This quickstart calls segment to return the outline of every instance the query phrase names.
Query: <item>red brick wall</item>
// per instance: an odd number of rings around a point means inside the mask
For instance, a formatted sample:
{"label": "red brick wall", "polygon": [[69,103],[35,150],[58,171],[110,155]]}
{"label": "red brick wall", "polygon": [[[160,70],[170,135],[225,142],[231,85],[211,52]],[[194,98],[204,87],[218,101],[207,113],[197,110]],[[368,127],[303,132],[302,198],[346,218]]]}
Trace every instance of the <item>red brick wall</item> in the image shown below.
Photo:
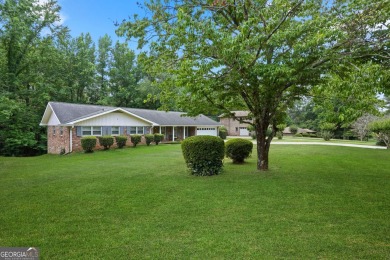
{"label": "red brick wall", "polygon": [[240,124],[240,122],[231,118],[220,118],[220,123],[224,125],[227,128],[229,137],[230,136],[238,136],[240,132],[239,131],[239,127],[247,127],[250,125],[245,123]]}
{"label": "red brick wall", "polygon": [[[65,149],[65,153],[69,153],[69,127],[51,126],[49,126],[47,130],[48,144],[47,143],[48,149],[48,153],[51,154],[60,154],[63,149]],[[61,127],[63,131],[61,136]],[[53,130],[53,129],[55,129],[55,134]]]}

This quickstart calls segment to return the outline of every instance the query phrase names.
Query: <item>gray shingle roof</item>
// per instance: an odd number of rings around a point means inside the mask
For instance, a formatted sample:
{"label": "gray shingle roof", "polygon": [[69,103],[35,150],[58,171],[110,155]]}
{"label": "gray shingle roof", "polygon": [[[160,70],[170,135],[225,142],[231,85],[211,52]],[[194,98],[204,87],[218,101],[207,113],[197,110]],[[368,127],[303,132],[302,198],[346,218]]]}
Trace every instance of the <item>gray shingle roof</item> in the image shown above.
{"label": "gray shingle roof", "polygon": [[[237,117],[247,117],[249,113],[249,111],[229,111],[232,113]],[[231,116],[224,114],[223,114],[218,117],[224,118],[229,117]]]}
{"label": "gray shingle roof", "polygon": [[[196,117],[190,117],[182,116],[186,114],[182,112],[176,112],[168,111],[170,112],[152,110],[128,108],[120,108],[126,111],[159,125],[174,126],[217,126],[221,124],[203,115],[200,115]],[[80,104],[65,103],[59,102],[48,102],[57,116],[61,124],[66,124],[71,122],[103,113],[108,111],[117,109],[117,107],[104,106]]]}

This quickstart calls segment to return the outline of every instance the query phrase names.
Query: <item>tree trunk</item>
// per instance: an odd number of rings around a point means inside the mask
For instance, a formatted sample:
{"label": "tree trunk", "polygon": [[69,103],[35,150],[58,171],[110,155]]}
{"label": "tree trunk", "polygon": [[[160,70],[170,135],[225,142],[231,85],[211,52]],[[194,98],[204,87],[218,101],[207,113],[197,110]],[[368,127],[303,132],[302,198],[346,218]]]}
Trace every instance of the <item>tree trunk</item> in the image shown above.
{"label": "tree trunk", "polygon": [[267,130],[269,125],[268,121],[264,122],[264,120],[256,119],[255,120],[255,126],[257,145],[257,169],[261,171],[266,171],[268,170],[269,162],[269,152],[270,144],[272,137],[267,138]]}

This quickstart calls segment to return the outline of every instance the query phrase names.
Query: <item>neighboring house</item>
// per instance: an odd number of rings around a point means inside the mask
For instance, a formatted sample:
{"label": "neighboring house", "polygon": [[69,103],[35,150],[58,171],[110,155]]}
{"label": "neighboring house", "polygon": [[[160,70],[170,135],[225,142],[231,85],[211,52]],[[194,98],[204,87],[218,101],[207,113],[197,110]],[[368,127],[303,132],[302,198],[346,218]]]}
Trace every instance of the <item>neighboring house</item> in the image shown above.
{"label": "neighboring house", "polygon": [[220,119],[220,123],[224,125],[227,129],[229,137],[230,136],[249,136],[250,134],[247,128],[250,125],[246,123],[240,123],[240,119],[243,120],[247,120],[248,122],[248,116],[249,112],[247,111],[231,111],[231,113],[235,115],[235,118],[228,116],[224,115],[220,115],[219,117]]}
{"label": "neighboring house", "polygon": [[203,115],[196,117],[186,117],[184,112],[170,112],[140,109],[114,107],[56,102],[49,102],[42,118],[40,125],[47,126],[48,153],[54,154],[58,154],[62,151],[66,153],[82,150],[81,143],[82,136],[123,135],[139,134],[143,135],[151,133],[160,133],[164,135],[164,141],[175,141],[184,139],[190,136],[201,135],[207,135],[218,136],[218,128],[222,125]]}
{"label": "neighboring house", "polygon": [[[240,123],[240,119],[242,121],[251,121],[248,118],[249,111],[232,111],[230,112],[236,116],[234,118],[230,116],[222,115],[219,116],[220,120],[220,123],[224,125],[227,129],[229,137],[230,136],[250,136],[250,132],[246,128],[250,125],[247,123]],[[309,129],[306,129],[298,128],[297,134],[298,133],[307,133],[314,134],[317,132]],[[286,127],[283,132],[284,135],[292,135],[292,134],[289,127]]]}
{"label": "neighboring house", "polygon": [[[308,129],[298,128],[296,135],[297,134],[307,133],[312,134],[316,134],[316,131]],[[283,135],[290,136],[292,135],[290,128],[291,127],[286,127],[283,132]]]}

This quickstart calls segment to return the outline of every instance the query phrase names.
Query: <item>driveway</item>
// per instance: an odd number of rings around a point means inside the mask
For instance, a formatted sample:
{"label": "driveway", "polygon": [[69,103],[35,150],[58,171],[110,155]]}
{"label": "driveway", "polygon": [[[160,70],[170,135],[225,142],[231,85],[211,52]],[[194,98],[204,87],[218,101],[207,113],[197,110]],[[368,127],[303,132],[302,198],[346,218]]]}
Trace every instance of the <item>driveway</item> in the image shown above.
{"label": "driveway", "polygon": [[[386,149],[386,147],[380,146],[361,145],[353,144],[332,143],[324,142],[283,142],[277,141],[279,142],[271,142],[271,145],[316,145],[335,146],[356,147],[358,148],[377,149]],[[256,141],[252,141],[254,142],[255,145],[256,143]]]}

